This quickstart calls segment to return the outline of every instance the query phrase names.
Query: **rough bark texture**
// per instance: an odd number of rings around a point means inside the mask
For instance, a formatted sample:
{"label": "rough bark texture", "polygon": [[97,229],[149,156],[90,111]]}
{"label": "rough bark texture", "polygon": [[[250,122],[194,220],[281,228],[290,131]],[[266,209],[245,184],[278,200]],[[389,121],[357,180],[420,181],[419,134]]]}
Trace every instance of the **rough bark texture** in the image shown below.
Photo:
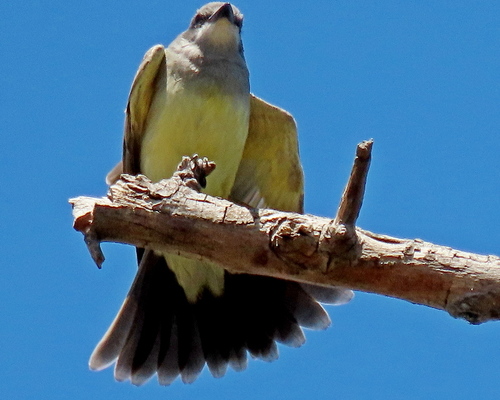
{"label": "rough bark texture", "polygon": [[104,260],[99,244],[103,241],[117,242],[164,251],[177,252],[190,257],[206,258],[218,262],[230,271],[264,275],[303,282],[344,287],[398,298],[444,310],[454,317],[463,318],[474,324],[500,319],[500,258],[468,253],[422,241],[393,238],[368,232],[353,226],[360,208],[369,160],[365,154],[360,160],[365,169],[360,180],[352,174],[350,178],[359,180],[353,195],[343,194],[350,199],[343,200],[336,220],[309,215],[281,212],[268,209],[250,209],[222,199],[211,197],[193,190],[193,181],[177,174],[172,178],[153,185],[145,176],[134,177],[123,175],[121,180],[110,188],[108,198],[79,197],[71,200],[74,208],[74,227],[85,235],[85,240],[96,263],[100,266]]}

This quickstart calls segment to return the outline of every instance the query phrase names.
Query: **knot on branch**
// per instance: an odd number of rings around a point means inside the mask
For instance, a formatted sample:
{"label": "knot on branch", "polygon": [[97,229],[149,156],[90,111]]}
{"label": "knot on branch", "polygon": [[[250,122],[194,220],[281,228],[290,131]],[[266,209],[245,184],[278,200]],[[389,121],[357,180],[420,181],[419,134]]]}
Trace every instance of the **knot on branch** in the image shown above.
{"label": "knot on branch", "polygon": [[329,261],[328,260],[327,270],[347,264],[351,265],[353,263],[357,260],[361,253],[361,247],[359,244],[358,238],[355,226],[344,224],[338,224],[333,221],[330,225],[325,225],[320,238],[318,251],[328,255]]}
{"label": "knot on branch", "polygon": [[319,232],[315,232],[310,225],[299,223],[293,220],[283,219],[276,224],[270,236],[270,248],[280,259],[305,269],[307,265],[312,265],[319,266],[324,265],[326,261],[323,256],[317,253]]}
{"label": "knot on branch", "polygon": [[450,315],[456,318],[461,318],[466,320],[470,323],[476,325],[483,323],[490,320],[496,320],[500,319],[500,295],[498,289],[498,285],[491,283],[490,287],[483,287],[476,291],[472,289],[470,293],[461,293],[453,299],[453,301],[448,300],[446,308]]}
{"label": "knot on branch", "polygon": [[[357,246],[358,240],[355,227],[334,223],[319,225],[305,219],[301,220],[300,217],[292,219],[288,218],[277,220],[271,230],[270,241],[270,248],[279,258],[288,263],[293,264],[301,269],[316,268],[326,273],[331,269],[339,265],[351,264],[360,255],[360,246]],[[322,226],[321,231],[317,226]]]}

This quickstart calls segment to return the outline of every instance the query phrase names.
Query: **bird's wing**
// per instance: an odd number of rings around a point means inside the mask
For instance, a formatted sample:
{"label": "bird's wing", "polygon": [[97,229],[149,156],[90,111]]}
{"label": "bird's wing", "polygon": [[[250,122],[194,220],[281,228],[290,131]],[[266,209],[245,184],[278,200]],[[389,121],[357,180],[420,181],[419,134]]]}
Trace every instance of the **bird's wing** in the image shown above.
{"label": "bird's wing", "polygon": [[155,87],[159,74],[166,70],[165,50],[163,45],[155,45],[147,51],[134,78],[130,92],[125,113],[125,121],[123,151],[123,160],[114,167],[108,174],[105,181],[109,184],[115,183],[121,173],[136,174],[140,173],[140,150],[146,121],[155,91]]}
{"label": "bird's wing", "polygon": [[291,114],[282,109],[274,106],[251,94],[250,105],[250,120],[248,137],[230,198],[236,202],[244,203],[253,207],[267,207],[286,211],[303,212],[303,173],[299,157],[297,130],[295,122]]}
{"label": "bird's wing", "polygon": [[[295,122],[291,114],[266,102],[251,94],[251,107],[249,132],[242,159],[230,197],[233,201],[242,203],[259,208],[266,207],[286,211],[303,213],[303,208],[304,184],[303,173],[299,157],[297,130]],[[311,284],[301,284],[302,288],[317,301],[328,304],[345,304],[353,297],[353,292],[347,289],[335,287],[324,287]]]}

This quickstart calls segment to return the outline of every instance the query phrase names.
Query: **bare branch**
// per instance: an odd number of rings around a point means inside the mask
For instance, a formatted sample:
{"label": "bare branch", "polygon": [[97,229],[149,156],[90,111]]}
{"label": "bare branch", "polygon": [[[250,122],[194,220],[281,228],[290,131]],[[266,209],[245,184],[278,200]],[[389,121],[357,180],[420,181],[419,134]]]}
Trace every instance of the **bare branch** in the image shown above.
{"label": "bare branch", "polygon": [[[263,275],[315,284],[343,287],[390,296],[444,310],[454,317],[463,318],[474,324],[500,319],[500,258],[468,253],[418,240],[398,239],[372,233],[317,216],[289,213],[266,209],[251,209],[197,192],[184,184],[185,174],[177,172],[173,178],[153,184],[144,176],[131,177],[124,174],[119,182],[111,187],[108,198],[99,199],[83,197],[70,200],[74,207],[74,228],[83,233],[92,255],[99,266],[104,259],[98,245],[103,241],[120,242],[161,251],[177,252],[189,257],[209,259],[220,264],[230,271]],[[358,191],[364,184],[364,177],[355,192],[353,205],[340,219],[347,223],[358,212],[362,198]]]}

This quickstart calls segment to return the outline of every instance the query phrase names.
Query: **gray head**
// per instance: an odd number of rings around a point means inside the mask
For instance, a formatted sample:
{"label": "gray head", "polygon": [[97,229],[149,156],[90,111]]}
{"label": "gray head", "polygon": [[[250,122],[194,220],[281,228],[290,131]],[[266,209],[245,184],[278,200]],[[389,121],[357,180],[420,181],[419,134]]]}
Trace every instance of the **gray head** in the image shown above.
{"label": "gray head", "polygon": [[208,48],[216,48],[219,50],[232,51],[236,50],[242,53],[243,51],[240,35],[243,21],[243,16],[237,8],[229,3],[219,2],[211,2],[200,8],[192,19],[188,30],[182,35],[186,39],[195,42],[201,47]]}

